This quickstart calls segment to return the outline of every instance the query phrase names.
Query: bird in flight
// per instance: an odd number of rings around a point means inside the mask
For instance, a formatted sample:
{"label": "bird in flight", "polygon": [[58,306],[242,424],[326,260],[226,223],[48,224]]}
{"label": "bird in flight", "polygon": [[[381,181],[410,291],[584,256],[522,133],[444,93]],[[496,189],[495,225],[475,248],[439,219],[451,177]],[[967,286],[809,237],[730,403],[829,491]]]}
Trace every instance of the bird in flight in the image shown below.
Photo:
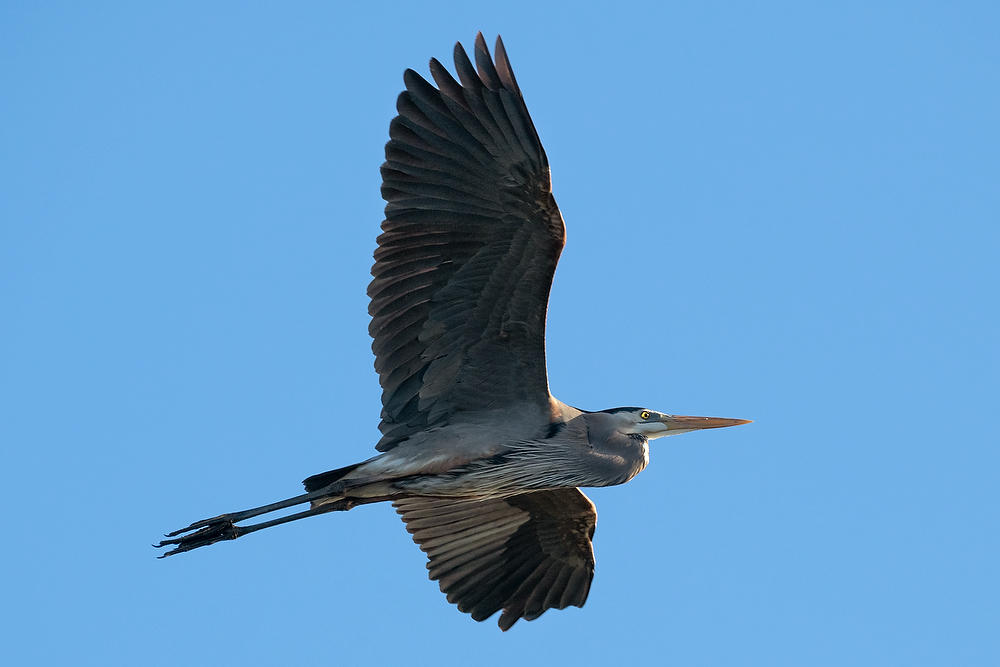
{"label": "bird in flight", "polygon": [[[427,557],[430,577],[459,609],[481,622],[500,610],[499,627],[506,631],[519,619],[534,620],[549,609],[584,605],[594,573],[595,506],[577,487],[620,485],[630,480],[647,466],[649,440],[690,431],[749,423],[743,419],[679,416],[635,406],[590,412],[571,407],[549,394],[544,343],[546,308],[554,271],[565,241],[565,226],[552,194],[548,162],[499,36],[492,58],[481,32],[475,40],[474,66],[460,43],[453,50],[457,81],[436,58],[429,62],[435,87],[411,69],[406,70],[381,169],[386,206],[369,288],[372,346],[382,391],[381,434],[373,458],[306,478],[304,493],[272,504],[202,520],[169,534],[156,547],[170,547],[161,558],[303,518],[375,502],[390,501]],[[247,519],[305,504],[304,510],[247,525]]]}

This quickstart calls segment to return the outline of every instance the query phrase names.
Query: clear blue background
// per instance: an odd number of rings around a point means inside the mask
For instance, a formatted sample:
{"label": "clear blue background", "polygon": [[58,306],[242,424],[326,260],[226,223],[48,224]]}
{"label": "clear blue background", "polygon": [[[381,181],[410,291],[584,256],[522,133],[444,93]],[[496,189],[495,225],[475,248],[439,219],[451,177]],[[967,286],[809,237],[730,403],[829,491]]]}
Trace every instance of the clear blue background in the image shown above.
{"label": "clear blue background", "polygon": [[[1000,11],[993,2],[667,3],[529,3],[3,3],[0,13],[0,217],[3,548],[3,651],[7,664],[200,665],[371,664],[972,665],[1000,665],[998,446],[998,219],[1000,215]],[[552,612],[503,634],[456,611],[426,577],[423,558],[388,505],[293,524],[160,562],[148,544],[193,519],[293,495],[306,475],[366,458],[378,436],[379,391],[368,344],[365,288],[381,212],[379,164],[403,69],[449,58],[456,39],[469,44],[478,29],[503,35],[550,161],[569,236],[548,312],[551,390],[567,402],[590,409],[637,404],[671,412],[753,418],[753,425],[655,442],[649,469],[625,487],[595,490],[597,574],[586,609]]]}

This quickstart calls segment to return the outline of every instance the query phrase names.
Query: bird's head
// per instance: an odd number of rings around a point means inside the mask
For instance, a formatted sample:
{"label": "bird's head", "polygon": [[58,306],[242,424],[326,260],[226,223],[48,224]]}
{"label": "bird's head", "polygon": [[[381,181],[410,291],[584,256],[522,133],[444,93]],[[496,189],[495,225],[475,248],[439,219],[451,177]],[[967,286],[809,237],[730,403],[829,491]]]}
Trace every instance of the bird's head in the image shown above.
{"label": "bird's head", "polygon": [[650,440],[662,437],[680,434],[698,430],[733,426],[748,423],[752,420],[725,418],[672,415],[645,408],[631,407],[624,407],[601,411],[615,419],[616,430],[629,435],[641,435]]}

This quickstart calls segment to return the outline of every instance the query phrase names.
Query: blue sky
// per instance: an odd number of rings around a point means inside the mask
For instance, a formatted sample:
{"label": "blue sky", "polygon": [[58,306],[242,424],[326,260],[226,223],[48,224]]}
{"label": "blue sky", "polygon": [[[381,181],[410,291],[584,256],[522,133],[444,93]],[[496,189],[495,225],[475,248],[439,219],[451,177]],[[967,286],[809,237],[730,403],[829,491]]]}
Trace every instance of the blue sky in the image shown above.
{"label": "blue sky", "polygon": [[[4,3],[0,10],[0,294],[2,491],[5,654],[16,664],[421,664],[550,664],[553,654],[578,664],[775,665],[984,665],[1000,663],[997,398],[1000,175],[1000,13],[994,3],[616,3],[585,8],[553,3],[357,3],[93,3]],[[639,404],[670,412],[752,418],[754,425],[656,441],[650,467],[627,486],[595,490],[597,574],[587,607],[551,613],[503,634],[456,611],[427,579],[423,558],[388,505],[296,523],[160,562],[148,544],[190,520],[293,495],[306,475],[366,458],[378,436],[379,391],[369,346],[365,290],[381,212],[378,169],[403,69],[449,58],[455,40],[469,44],[478,29],[503,37],[547,152],[569,239],[555,282],[549,314],[549,374],[554,394],[585,409]]]}

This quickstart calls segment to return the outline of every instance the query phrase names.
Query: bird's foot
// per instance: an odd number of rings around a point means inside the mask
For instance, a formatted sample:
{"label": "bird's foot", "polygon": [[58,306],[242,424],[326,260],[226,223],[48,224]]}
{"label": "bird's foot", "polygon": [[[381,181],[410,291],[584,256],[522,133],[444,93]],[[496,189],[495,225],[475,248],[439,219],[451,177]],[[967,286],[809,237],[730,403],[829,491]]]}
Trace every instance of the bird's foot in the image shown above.
{"label": "bird's foot", "polygon": [[160,555],[159,558],[163,558],[221,541],[236,539],[241,534],[239,527],[235,525],[233,516],[224,514],[214,518],[198,521],[185,528],[169,533],[164,537],[171,538],[164,540],[153,546],[160,548],[174,546],[174,548]]}

